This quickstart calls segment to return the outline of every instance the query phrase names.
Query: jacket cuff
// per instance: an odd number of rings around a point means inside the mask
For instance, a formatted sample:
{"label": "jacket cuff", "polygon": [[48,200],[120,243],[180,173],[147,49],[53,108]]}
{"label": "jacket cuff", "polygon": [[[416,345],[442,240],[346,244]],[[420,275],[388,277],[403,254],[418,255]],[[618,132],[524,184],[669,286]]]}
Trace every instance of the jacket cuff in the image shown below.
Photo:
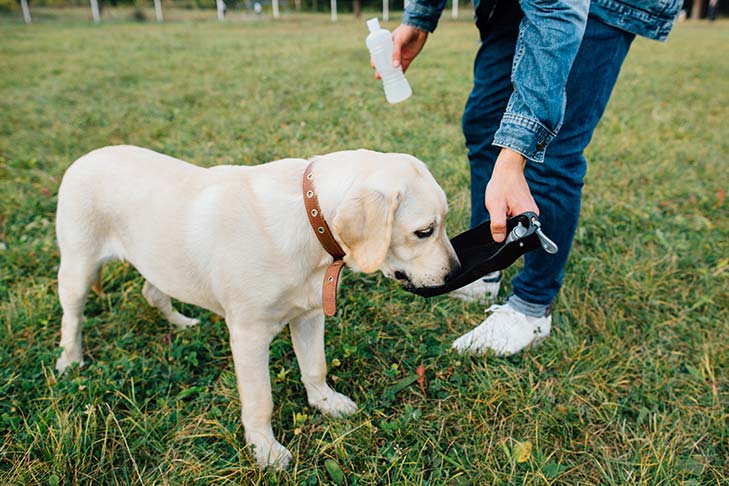
{"label": "jacket cuff", "polygon": [[431,33],[433,33],[436,28],[441,13],[442,12],[425,4],[416,2],[415,0],[411,0],[404,11],[401,23]]}
{"label": "jacket cuff", "polygon": [[494,136],[493,145],[513,150],[519,153],[532,162],[540,163],[544,163],[544,156],[547,146],[554,138],[556,134],[534,119],[522,115],[506,112],[503,117],[499,128]]}

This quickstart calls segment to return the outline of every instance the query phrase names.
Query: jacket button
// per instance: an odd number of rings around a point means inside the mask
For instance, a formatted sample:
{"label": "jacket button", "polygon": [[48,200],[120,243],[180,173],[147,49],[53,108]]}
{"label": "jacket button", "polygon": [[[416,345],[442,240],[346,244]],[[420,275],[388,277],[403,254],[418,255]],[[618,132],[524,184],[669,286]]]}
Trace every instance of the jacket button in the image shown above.
{"label": "jacket button", "polygon": [[537,145],[536,147],[538,151],[543,151],[546,146],[546,142],[544,141],[540,141]]}

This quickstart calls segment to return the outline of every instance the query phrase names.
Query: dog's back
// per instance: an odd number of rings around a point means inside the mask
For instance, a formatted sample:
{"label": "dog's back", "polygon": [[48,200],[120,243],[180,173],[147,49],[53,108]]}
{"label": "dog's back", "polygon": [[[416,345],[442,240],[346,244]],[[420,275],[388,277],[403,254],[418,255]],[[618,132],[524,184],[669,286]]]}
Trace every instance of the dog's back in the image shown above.
{"label": "dog's back", "polygon": [[[145,149],[132,146],[110,146],[93,151],[75,161],[65,173],[58,193],[57,230],[61,250],[75,239],[73,233],[67,234],[63,228],[83,229],[91,233],[75,238],[88,240],[88,236],[103,236],[98,233],[108,230],[108,219],[123,216],[119,208],[123,207],[126,213],[130,211],[140,216],[158,209],[149,205],[166,208],[173,197],[176,205],[189,198],[191,192],[198,188],[203,169],[174,158]],[[66,225],[65,221],[70,218],[78,218],[73,225]]]}

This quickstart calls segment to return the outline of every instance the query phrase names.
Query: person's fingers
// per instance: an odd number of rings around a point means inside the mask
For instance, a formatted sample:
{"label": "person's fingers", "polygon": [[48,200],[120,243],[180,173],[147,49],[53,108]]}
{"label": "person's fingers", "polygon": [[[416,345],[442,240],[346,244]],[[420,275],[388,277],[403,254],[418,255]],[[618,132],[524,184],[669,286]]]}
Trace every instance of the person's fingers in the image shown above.
{"label": "person's fingers", "polygon": [[491,233],[494,241],[500,243],[504,241],[506,236],[506,222],[505,213],[499,216],[492,217],[490,226],[491,228]]}
{"label": "person's fingers", "polygon": [[412,59],[407,59],[403,58],[402,61],[402,70],[404,74],[411,63]]}
{"label": "person's fingers", "polygon": [[526,212],[533,212],[539,215],[539,209],[529,190],[528,186],[524,180],[523,192],[519,194],[515,201],[509,201],[508,205],[510,210],[508,212],[507,217],[511,217]]}
{"label": "person's fingers", "polygon": [[401,65],[401,48],[402,42],[398,35],[397,37],[393,37],[393,47],[392,62],[392,66],[396,68]]}
{"label": "person's fingers", "polygon": [[376,67],[374,63],[372,56],[370,59],[370,64],[371,68],[375,70],[375,74],[374,75],[375,79],[381,79],[379,72],[376,71]]}
{"label": "person's fingers", "polygon": [[491,219],[490,227],[492,236],[495,241],[500,243],[506,238],[506,230],[507,208],[502,204],[495,204],[493,203],[489,204],[488,200],[486,205]]}

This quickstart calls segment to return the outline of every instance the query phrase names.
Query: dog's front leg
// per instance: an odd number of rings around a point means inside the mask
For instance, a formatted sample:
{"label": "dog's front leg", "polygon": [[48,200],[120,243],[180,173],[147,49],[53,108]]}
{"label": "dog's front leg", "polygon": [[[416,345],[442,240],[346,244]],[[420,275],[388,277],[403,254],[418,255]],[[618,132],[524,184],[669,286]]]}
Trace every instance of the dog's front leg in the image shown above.
{"label": "dog's front leg", "polygon": [[306,389],[309,404],[317,408],[326,414],[339,417],[353,414],[357,409],[357,405],[345,395],[336,392],[326,384],[326,375],[327,371],[324,344],[324,316],[321,310],[316,310],[308,313],[301,317],[291,321],[290,326],[293,344],[301,372],[302,381]]}
{"label": "dog's front leg", "polygon": [[271,423],[273,406],[269,370],[269,347],[274,335],[279,331],[278,326],[258,322],[253,323],[243,319],[229,319],[228,325],[230,333],[232,351],[241,403],[241,413],[247,444],[254,447],[254,453],[257,463],[262,467],[272,466],[283,469],[287,466],[292,456],[290,452],[274,438]]}

